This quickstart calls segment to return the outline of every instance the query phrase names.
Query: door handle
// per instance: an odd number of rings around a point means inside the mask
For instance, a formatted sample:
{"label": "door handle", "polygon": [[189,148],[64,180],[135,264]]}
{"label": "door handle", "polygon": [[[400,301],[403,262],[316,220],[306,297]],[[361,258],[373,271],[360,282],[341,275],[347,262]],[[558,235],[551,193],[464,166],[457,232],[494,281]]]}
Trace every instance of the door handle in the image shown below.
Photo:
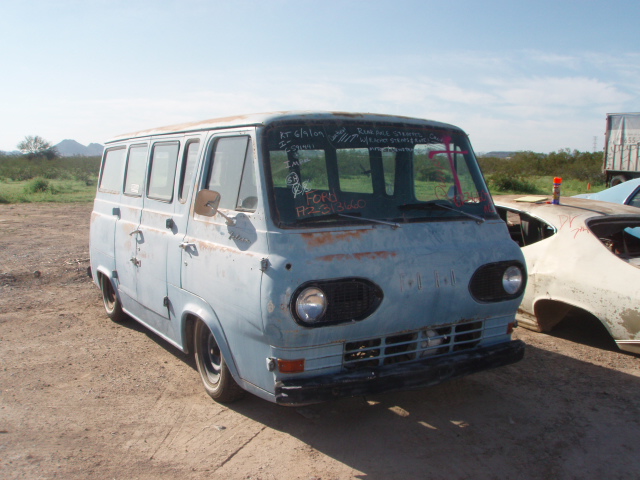
{"label": "door handle", "polygon": [[194,248],[196,247],[195,243],[185,242],[183,242],[179,244],[179,248],[186,250],[193,247]]}
{"label": "door handle", "polygon": [[131,231],[129,235],[131,236],[139,234],[143,233],[142,232],[140,229],[136,229],[136,230]]}

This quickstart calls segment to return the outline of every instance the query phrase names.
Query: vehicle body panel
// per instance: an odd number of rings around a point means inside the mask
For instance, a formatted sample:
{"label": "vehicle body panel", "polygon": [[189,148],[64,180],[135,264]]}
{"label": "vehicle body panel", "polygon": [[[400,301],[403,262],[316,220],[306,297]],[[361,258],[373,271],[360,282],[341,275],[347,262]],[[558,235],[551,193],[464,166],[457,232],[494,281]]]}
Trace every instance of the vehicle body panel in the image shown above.
{"label": "vehicle body panel", "polygon": [[596,193],[582,194],[573,196],[576,198],[583,198],[608,202],[640,207],[640,178],[636,179],[632,179]]}
{"label": "vehicle body panel", "polygon": [[579,308],[592,314],[599,319],[622,350],[640,353],[640,264],[637,240],[630,239],[628,258],[624,259],[622,253],[614,254],[613,242],[622,236],[621,229],[640,225],[640,216],[636,208],[591,200],[575,198],[563,198],[561,205],[519,202],[517,195],[494,196],[498,211],[518,212],[541,222],[553,229],[547,238],[541,238],[534,243],[522,246],[527,264],[529,279],[523,300],[518,315],[519,325],[538,331],[550,331],[568,311],[567,306]]}
{"label": "vehicle body panel", "polygon": [[[317,386],[338,380],[345,373],[360,386],[335,390],[329,397],[424,386],[482,369],[516,362],[523,356],[523,344],[510,338],[521,291],[501,300],[478,301],[469,288],[475,274],[485,265],[510,262],[524,267],[522,252],[509,239],[504,223],[499,220],[464,132],[444,123],[385,115],[314,112],[291,112],[232,117],[126,134],[107,142],[107,151],[144,145],[149,158],[142,181],[124,183],[124,191],[113,192],[99,184],[91,230],[92,271],[97,284],[102,274],[112,282],[124,311],[178,348],[190,352],[194,320],[207,324],[238,385],[265,399],[287,405],[324,400],[329,390]],[[333,324],[312,326],[301,323],[294,312],[297,297],[304,285],[342,282],[331,301],[359,303],[352,299],[335,300],[353,285],[379,292],[379,303],[365,315],[344,318]],[[354,170],[357,181],[343,175],[349,186],[341,191],[337,176],[348,162],[331,152],[340,141],[336,125],[382,128],[363,134],[357,148],[339,147],[363,159],[374,150],[379,161],[368,170],[358,164]],[[403,192],[419,173],[409,169],[414,143],[433,143],[432,151],[421,147],[421,158],[425,165],[434,157],[441,159],[434,169],[423,174],[435,178],[427,181],[434,207]],[[303,178],[322,150],[327,155],[329,189],[323,190],[304,184],[280,184],[274,169],[283,167]],[[164,176],[166,195],[153,193],[157,146],[173,146],[177,173],[171,186]],[[281,147],[267,141],[274,132],[284,138],[282,127],[302,123],[310,127],[290,134],[308,135],[315,128],[334,143],[319,146],[308,139]],[[201,142],[184,198],[181,193],[189,140]],[[291,200],[311,202],[314,194],[325,211],[308,215],[305,208],[292,216],[284,210],[295,205]],[[375,197],[382,203],[395,201],[396,218],[377,217]],[[289,373],[280,369],[278,361],[302,361],[305,370]],[[218,204],[198,204],[201,192],[218,193]],[[243,141],[244,168],[230,160]],[[395,174],[386,187],[379,175]],[[357,192],[367,182],[374,184],[371,191]],[[350,210],[346,213],[328,214],[328,208]],[[365,213],[350,211],[370,202]],[[299,388],[307,391],[301,398],[290,393]],[[415,133],[433,128],[434,137]],[[393,381],[368,382],[373,376]],[[127,161],[118,170],[127,177]],[[234,166],[228,171],[215,170],[226,164]]]}
{"label": "vehicle body panel", "polygon": [[607,184],[613,186],[633,178],[640,176],[640,113],[613,113],[607,115],[605,137],[604,160],[603,170],[606,175]]}

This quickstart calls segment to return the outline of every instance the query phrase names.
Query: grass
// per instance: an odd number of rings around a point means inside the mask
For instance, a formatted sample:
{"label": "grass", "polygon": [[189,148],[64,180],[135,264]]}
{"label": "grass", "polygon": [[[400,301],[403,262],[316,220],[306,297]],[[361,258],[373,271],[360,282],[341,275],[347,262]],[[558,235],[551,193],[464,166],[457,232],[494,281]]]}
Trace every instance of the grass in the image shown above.
{"label": "grass", "polygon": [[63,157],[50,160],[45,158],[28,159],[19,155],[0,155],[0,204],[5,203],[55,202],[62,203],[91,202],[95,198],[96,185],[100,162],[100,157]]}
{"label": "grass", "polygon": [[[65,203],[92,202],[95,196],[100,157],[66,157],[50,160],[40,158],[28,160],[21,156],[4,156],[0,157],[0,203],[50,202]],[[563,152],[551,155],[536,155],[529,152],[522,152],[523,161],[507,161],[496,159],[481,159],[485,164],[483,169],[492,194],[521,194],[552,195],[553,176],[530,175],[534,172],[553,171],[565,176],[561,191],[562,197],[603,190],[605,185],[601,175],[585,175],[578,167],[599,171],[600,154],[590,154],[589,158],[579,152]],[[358,192],[371,192],[370,178],[355,174],[353,177],[345,176],[342,180],[345,191]],[[418,199],[427,199],[433,197],[435,189],[439,184],[431,181],[418,181],[416,186]],[[594,178],[591,184],[586,180],[577,180],[576,176],[583,178]],[[561,160],[572,168],[567,167],[563,170]]]}
{"label": "grass", "polygon": [[46,180],[47,187],[42,188],[39,181],[37,186],[34,182],[42,179],[34,179],[23,181],[0,181],[0,203],[32,203],[45,202],[68,203],[84,203],[91,202],[95,199],[96,188],[95,183],[89,186],[85,180],[57,180],[56,179]]}
{"label": "grass", "polygon": [[[554,176],[532,176],[526,178],[526,182],[532,187],[531,191],[520,189],[500,189],[492,180],[492,176],[487,177],[492,195],[507,194],[524,194],[547,195],[552,195]],[[604,182],[590,184],[590,182],[574,179],[563,180],[561,188],[561,196],[570,196],[587,193],[594,193],[607,188]]]}
{"label": "grass", "polygon": [[[74,203],[90,202],[94,200],[96,191],[95,180],[90,182],[83,180],[65,180],[36,178],[31,180],[17,181],[0,181],[0,204],[15,203],[34,203],[41,202]],[[553,177],[549,176],[527,177],[527,182],[534,188],[530,191],[519,189],[501,189],[494,186],[488,178],[492,195],[508,194],[521,194],[552,195]],[[591,185],[590,191],[588,182],[571,179],[563,182],[561,190],[561,196],[570,196],[583,193],[594,193],[605,188],[605,183]],[[355,191],[362,191],[362,186],[358,186],[356,182],[346,188]],[[422,190],[429,191],[433,190],[433,185],[424,184]],[[425,182],[419,182],[419,186]]]}

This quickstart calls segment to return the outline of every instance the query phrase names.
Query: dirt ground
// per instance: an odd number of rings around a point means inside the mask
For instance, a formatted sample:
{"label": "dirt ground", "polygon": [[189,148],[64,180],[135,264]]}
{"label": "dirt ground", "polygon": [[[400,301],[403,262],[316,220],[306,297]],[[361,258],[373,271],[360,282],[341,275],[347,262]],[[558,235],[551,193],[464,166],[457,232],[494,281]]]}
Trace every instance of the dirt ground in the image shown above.
{"label": "dirt ground", "polygon": [[585,317],[575,317],[564,322],[553,335],[536,334],[519,328],[515,336],[527,342],[526,358],[518,364],[464,378],[424,390],[350,399],[302,408],[279,407],[250,395],[230,407],[214,403],[204,392],[192,360],[133,322],[117,325],[105,317],[98,288],[88,279],[88,227],[91,205],[0,205],[0,479],[291,479],[314,480],[357,479],[591,479],[638,478],[640,470],[640,357],[619,352],[611,340]]}

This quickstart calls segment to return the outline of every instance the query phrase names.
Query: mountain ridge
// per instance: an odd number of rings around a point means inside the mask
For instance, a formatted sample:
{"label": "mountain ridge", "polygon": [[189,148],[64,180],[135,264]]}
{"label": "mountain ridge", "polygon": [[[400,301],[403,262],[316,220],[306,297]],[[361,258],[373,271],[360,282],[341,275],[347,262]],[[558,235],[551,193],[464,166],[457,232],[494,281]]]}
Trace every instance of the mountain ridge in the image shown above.
{"label": "mountain ridge", "polygon": [[90,143],[87,147],[74,140],[70,139],[65,139],[54,146],[62,157],[72,156],[101,156],[104,149],[103,145],[96,143]]}

